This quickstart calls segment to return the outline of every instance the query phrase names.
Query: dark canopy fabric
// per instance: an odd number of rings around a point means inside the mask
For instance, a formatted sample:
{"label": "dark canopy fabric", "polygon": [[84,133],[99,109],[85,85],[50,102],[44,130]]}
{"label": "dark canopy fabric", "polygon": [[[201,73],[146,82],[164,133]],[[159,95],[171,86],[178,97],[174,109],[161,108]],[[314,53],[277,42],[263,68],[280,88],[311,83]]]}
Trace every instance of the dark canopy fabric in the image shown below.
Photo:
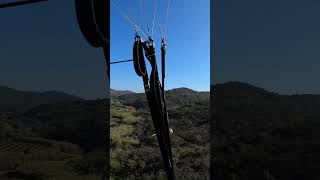
{"label": "dark canopy fabric", "polygon": [[75,0],[76,6],[77,17],[79,25],[80,28],[86,39],[92,46],[97,47],[102,47],[108,45],[106,44],[107,36],[110,34],[107,28],[108,21],[107,14],[107,0]]}
{"label": "dark canopy fabric", "polygon": [[86,40],[94,47],[102,47],[104,50],[105,57],[107,65],[107,68],[108,80],[110,76],[110,63],[109,40],[110,30],[107,26],[110,24],[110,20],[108,16],[110,0],[75,0],[75,4],[76,8],[78,24]]}

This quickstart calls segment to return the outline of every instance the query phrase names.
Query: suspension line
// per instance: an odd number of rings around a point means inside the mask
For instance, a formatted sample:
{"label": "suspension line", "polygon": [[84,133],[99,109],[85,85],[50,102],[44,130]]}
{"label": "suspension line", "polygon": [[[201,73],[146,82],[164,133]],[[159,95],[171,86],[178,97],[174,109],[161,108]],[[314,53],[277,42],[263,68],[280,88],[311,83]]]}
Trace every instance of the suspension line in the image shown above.
{"label": "suspension line", "polygon": [[109,63],[111,64],[115,64],[127,62],[134,61],[131,59],[127,60],[115,61]]}
{"label": "suspension line", "polygon": [[165,25],[164,36],[165,36],[167,31],[167,27],[169,15],[169,9],[171,4],[171,0],[168,0],[168,3],[166,13],[166,18]]}
{"label": "suspension line", "polygon": [[133,26],[134,30],[140,31],[142,34],[143,35],[147,38],[149,37],[145,31],[144,33],[144,30],[138,25],[134,22],[132,18],[129,17],[125,10],[120,7],[119,5],[114,2],[114,0],[111,0],[112,4],[121,12],[121,14],[128,22],[130,24]]}
{"label": "suspension line", "polygon": [[153,16],[152,27],[152,31],[151,36],[153,39],[154,26],[156,17],[157,7],[157,0],[154,0],[154,5]]}

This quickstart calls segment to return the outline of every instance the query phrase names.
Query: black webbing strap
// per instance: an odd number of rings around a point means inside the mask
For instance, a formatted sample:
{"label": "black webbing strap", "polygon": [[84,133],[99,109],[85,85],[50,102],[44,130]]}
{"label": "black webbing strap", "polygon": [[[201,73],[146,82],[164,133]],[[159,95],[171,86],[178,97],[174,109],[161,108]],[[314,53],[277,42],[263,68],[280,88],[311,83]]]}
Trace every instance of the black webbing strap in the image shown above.
{"label": "black webbing strap", "polygon": [[149,39],[149,41],[144,42],[143,45],[147,59],[148,59],[152,67],[152,72],[151,70],[149,85],[149,89],[146,93],[151,114],[157,138],[162,156],[168,180],[172,180],[176,178],[174,178],[174,173],[171,147],[167,117],[165,101],[162,90],[161,84],[159,80],[157,64],[155,53],[155,49],[154,48],[152,39]]}

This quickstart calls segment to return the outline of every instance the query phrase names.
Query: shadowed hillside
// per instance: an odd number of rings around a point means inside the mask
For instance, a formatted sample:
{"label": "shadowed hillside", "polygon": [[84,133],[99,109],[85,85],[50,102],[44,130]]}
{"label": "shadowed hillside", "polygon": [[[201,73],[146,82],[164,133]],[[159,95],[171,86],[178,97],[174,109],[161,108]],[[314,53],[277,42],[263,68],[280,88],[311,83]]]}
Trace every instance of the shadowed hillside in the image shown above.
{"label": "shadowed hillside", "polygon": [[19,91],[8,88],[0,88],[0,106],[1,110],[0,115],[0,179],[30,179],[34,180],[41,179],[84,179],[88,180],[101,179],[102,172],[105,171],[107,160],[107,154],[105,151],[105,141],[108,130],[107,127],[107,100],[84,100],[74,96],[59,92],[54,91],[41,93],[35,92],[27,92]]}
{"label": "shadowed hillside", "polygon": [[274,179],[285,180],[320,179],[320,175],[317,170],[320,169],[320,110],[320,95],[281,95],[269,92],[263,89],[248,84],[237,82],[229,82],[231,83],[219,84],[211,87],[211,98],[213,102],[211,105],[211,111],[213,115],[211,132],[212,132],[211,142],[213,166],[212,173],[217,179],[235,179],[239,180]]}

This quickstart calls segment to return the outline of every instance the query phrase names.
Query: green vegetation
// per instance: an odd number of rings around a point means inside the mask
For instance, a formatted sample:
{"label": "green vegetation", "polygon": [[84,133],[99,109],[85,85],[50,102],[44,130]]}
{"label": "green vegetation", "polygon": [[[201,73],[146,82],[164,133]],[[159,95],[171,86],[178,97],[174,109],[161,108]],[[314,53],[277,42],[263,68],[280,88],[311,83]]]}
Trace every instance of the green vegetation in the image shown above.
{"label": "green vegetation", "polygon": [[[114,97],[111,103],[111,174],[113,179],[165,179],[165,173],[163,169],[161,153],[155,136],[151,136],[155,133],[153,127],[152,120],[149,113],[144,94],[130,94]],[[175,168],[175,172],[177,179],[209,179],[209,156],[210,152],[209,137],[209,93],[201,93],[186,89],[177,89],[167,92],[167,98],[170,122],[170,127],[175,132],[171,135],[171,139]]]}
{"label": "green vegetation", "polygon": [[102,174],[106,169],[107,159],[106,152],[104,152],[104,142],[106,125],[105,116],[106,100],[92,101],[87,101],[81,100],[81,101],[47,104],[41,104],[22,113],[0,112],[0,179],[5,178],[35,180],[51,180],[80,179],[91,180],[102,179]]}
{"label": "green vegetation", "polygon": [[[108,114],[106,100],[100,100],[90,101],[82,100],[67,102],[35,104],[26,110],[20,106],[19,99],[14,99],[19,106],[17,112],[6,112],[8,108],[0,109],[0,173],[0,178],[43,180],[71,180],[75,179],[86,180],[101,179],[102,172],[107,168],[108,156],[104,149],[106,145],[105,139],[108,133],[106,118]],[[113,97],[111,105],[111,138],[110,142],[111,152],[111,174],[113,179],[164,179],[165,175],[163,168],[160,150],[155,136],[152,122],[144,94],[127,93],[122,92]],[[170,127],[174,132],[171,136],[176,175],[178,179],[209,179],[209,92],[201,93],[186,89],[178,89],[167,92],[167,100],[170,119]],[[10,109],[16,109],[15,105],[10,104]],[[7,107],[3,101],[1,107]]]}

